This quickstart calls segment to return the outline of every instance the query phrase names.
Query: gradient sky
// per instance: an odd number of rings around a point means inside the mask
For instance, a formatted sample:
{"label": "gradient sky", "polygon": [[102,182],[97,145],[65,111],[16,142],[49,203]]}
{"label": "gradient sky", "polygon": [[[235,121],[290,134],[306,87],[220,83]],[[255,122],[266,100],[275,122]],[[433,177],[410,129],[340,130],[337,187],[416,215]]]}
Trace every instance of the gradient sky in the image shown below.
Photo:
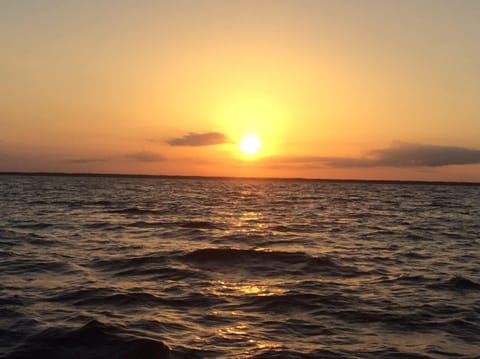
{"label": "gradient sky", "polygon": [[[177,0],[167,1],[82,1],[2,0],[0,6],[0,171],[47,171],[242,176],[480,181],[480,1],[407,1],[306,1],[248,1]],[[246,133],[256,133],[262,140],[262,152],[248,159],[238,150],[238,143]]]}

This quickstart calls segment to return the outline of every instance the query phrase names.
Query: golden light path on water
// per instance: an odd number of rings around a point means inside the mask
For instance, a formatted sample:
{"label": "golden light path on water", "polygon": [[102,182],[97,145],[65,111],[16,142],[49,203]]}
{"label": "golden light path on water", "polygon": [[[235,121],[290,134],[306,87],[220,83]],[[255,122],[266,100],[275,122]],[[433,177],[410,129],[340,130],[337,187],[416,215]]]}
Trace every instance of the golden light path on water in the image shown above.
{"label": "golden light path on water", "polygon": [[285,290],[278,287],[275,287],[273,283],[267,283],[267,281],[257,282],[253,283],[241,283],[221,281],[212,282],[212,287],[211,294],[219,296],[238,296],[247,295],[264,296],[268,296],[285,293]]}

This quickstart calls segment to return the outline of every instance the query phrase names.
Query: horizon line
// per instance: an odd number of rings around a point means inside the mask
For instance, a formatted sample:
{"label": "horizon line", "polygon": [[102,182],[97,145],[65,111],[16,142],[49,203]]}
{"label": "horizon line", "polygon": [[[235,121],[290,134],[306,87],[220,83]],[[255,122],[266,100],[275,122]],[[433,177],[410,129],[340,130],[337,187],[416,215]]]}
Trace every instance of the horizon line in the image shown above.
{"label": "horizon line", "polygon": [[195,179],[240,180],[266,180],[289,181],[306,181],[329,182],[369,183],[414,184],[437,185],[457,185],[480,186],[480,182],[462,181],[446,181],[440,180],[436,181],[424,180],[379,179],[359,179],[325,178],[282,177],[266,177],[244,176],[216,176],[194,175],[180,175],[158,174],[138,174],[116,173],[81,172],[53,172],[31,171],[0,171],[0,176],[13,175],[36,176],[43,176],[88,177],[108,177],[153,178],[174,178]]}

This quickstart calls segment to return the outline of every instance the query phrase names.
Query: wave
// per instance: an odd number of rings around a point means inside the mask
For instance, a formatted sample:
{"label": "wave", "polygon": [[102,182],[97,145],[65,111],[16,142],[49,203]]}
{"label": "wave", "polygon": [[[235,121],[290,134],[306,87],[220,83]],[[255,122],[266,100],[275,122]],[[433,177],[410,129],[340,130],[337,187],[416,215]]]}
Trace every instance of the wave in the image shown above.
{"label": "wave", "polygon": [[103,295],[90,295],[90,296],[81,298],[81,297],[74,300],[74,304],[82,306],[86,305],[89,306],[97,306],[101,305],[126,307],[131,306],[152,306],[162,304],[162,300],[161,298],[151,294],[142,292],[132,292],[128,293],[123,293]]}
{"label": "wave", "polygon": [[25,231],[18,232],[10,230],[4,230],[0,229],[0,239],[2,245],[20,245],[28,243],[34,245],[51,245],[59,242],[53,238],[32,232],[23,232]]}
{"label": "wave", "polygon": [[44,331],[27,339],[23,346],[17,349],[12,353],[6,356],[7,359],[28,359],[32,358],[41,359],[133,359],[141,358],[148,359],[157,359],[170,358],[171,349],[161,341],[143,338],[138,338],[121,333],[117,328],[105,325],[100,322],[94,320],[77,329],[69,330],[57,328],[51,328]]}
{"label": "wave", "polygon": [[184,221],[182,222],[177,222],[176,225],[183,228],[206,229],[222,229],[222,226],[219,225],[213,222],[207,221]]}
{"label": "wave", "polygon": [[124,229],[124,226],[117,223],[113,223],[105,221],[101,222],[95,222],[87,223],[83,224],[84,227],[90,229],[99,229],[107,231],[119,231]]}
{"label": "wave", "polygon": [[255,359],[316,359],[320,358],[325,359],[361,358],[384,359],[429,359],[432,357],[406,352],[402,352],[395,349],[389,349],[365,352],[365,351],[348,352],[344,351],[340,352],[336,352],[325,349],[320,350],[316,350],[310,353],[304,353],[296,351],[286,350],[269,350],[250,358]]}
{"label": "wave", "polygon": [[109,270],[113,271],[118,270],[123,270],[129,268],[138,268],[142,266],[151,265],[163,265],[167,262],[168,258],[168,254],[160,253],[156,253],[154,254],[141,256],[129,257],[117,257],[106,259],[97,260],[92,262],[93,266],[99,269]]}
{"label": "wave", "polygon": [[404,253],[403,252],[403,256],[407,257],[408,258],[414,259],[418,259],[422,260],[430,258],[430,257],[431,256],[427,255],[417,252],[409,251]]}
{"label": "wave", "polygon": [[220,225],[213,222],[205,221],[183,221],[179,222],[157,221],[136,221],[130,223],[124,224],[126,227],[141,228],[176,228],[199,229],[221,229],[225,228]]}
{"label": "wave", "polygon": [[285,350],[269,350],[250,358],[255,359],[316,359],[320,358],[325,359],[331,359],[346,358],[346,356],[342,354],[333,352],[328,350],[318,350],[314,352],[310,353],[302,353],[297,351]]}
{"label": "wave", "polygon": [[96,200],[98,201],[94,201],[86,202],[87,205],[92,205],[103,206],[108,207],[113,205],[114,203],[114,202],[107,200]]}
{"label": "wave", "polygon": [[104,272],[109,272],[118,277],[131,276],[146,276],[150,278],[175,280],[199,278],[204,278],[206,274],[198,270],[186,268],[178,268],[169,264],[170,254],[160,254],[155,254],[137,257],[123,258],[117,258],[97,260],[91,263],[93,267]]}
{"label": "wave", "polygon": [[31,229],[36,230],[45,229],[53,226],[53,224],[49,223],[19,223],[12,226],[16,228],[27,229]]}
{"label": "wave", "polygon": [[378,281],[380,283],[386,283],[405,284],[417,284],[425,282],[429,280],[429,279],[422,275],[402,275],[404,274],[393,277],[383,278]]}
{"label": "wave", "polygon": [[480,283],[474,281],[462,276],[458,275],[440,283],[436,283],[429,286],[430,288],[434,289],[457,290],[463,291],[466,290],[480,290]]}
{"label": "wave", "polygon": [[149,214],[154,215],[161,215],[169,212],[165,211],[167,210],[152,209],[148,209],[137,207],[128,207],[130,208],[117,209],[106,211],[109,213],[114,213],[130,215],[145,215]]}
{"label": "wave", "polygon": [[16,261],[9,264],[3,271],[5,273],[14,274],[18,275],[24,273],[36,273],[40,272],[63,273],[63,274],[70,273],[76,271],[70,264],[58,261],[46,261],[48,260],[39,261],[28,259],[17,259]]}
{"label": "wave", "polygon": [[90,288],[86,289],[77,289],[64,292],[51,297],[46,299],[49,301],[56,302],[67,302],[74,303],[78,300],[82,298],[102,296],[110,295],[114,294],[114,290],[107,288]]}
{"label": "wave", "polygon": [[[287,233],[311,233],[312,231],[312,225],[308,224],[291,224],[287,225],[276,225],[269,228],[270,230],[274,232]],[[317,225],[319,225],[318,222]]]}
{"label": "wave", "polygon": [[21,234],[13,230],[7,229],[1,229],[0,227],[0,238],[2,241],[3,244],[4,242],[4,240],[7,239],[15,239],[21,236]]}
{"label": "wave", "polygon": [[309,255],[303,252],[272,251],[252,249],[214,248],[203,248],[179,256],[178,260],[197,266],[204,268],[213,268],[221,270],[229,270],[233,267],[249,271],[254,271],[256,275],[267,274],[272,271],[276,276],[280,273],[292,275],[303,275],[307,273],[314,273],[318,272],[325,273],[336,276],[349,276],[362,274],[362,272],[354,267],[342,265],[336,261],[326,256],[318,257]]}
{"label": "wave", "polygon": [[249,262],[274,263],[278,263],[294,265],[296,264],[311,265],[317,265],[330,266],[335,265],[334,261],[326,257],[312,257],[303,252],[268,251],[264,250],[243,249],[225,248],[206,248],[193,251],[186,254],[182,257],[186,262],[205,263],[226,263],[235,264]]}
{"label": "wave", "polygon": [[68,302],[77,306],[93,306],[97,307],[101,306],[122,307],[144,307],[163,306],[177,308],[184,308],[203,307],[223,303],[223,299],[206,295],[199,293],[189,293],[188,295],[171,297],[167,296],[160,296],[144,292],[134,292],[118,293],[111,289],[101,288],[93,289],[82,289],[70,291],[50,298],[49,301],[58,302]]}
{"label": "wave", "polygon": [[41,246],[49,246],[54,245],[60,243],[55,239],[51,237],[44,236],[37,234],[33,233],[29,233],[25,235],[24,239],[30,244]]}
{"label": "wave", "polygon": [[268,350],[260,354],[251,357],[251,359],[319,359],[317,358],[327,359],[360,358],[385,359],[431,359],[432,357],[415,353],[403,352],[392,348],[390,349],[386,349],[370,351],[354,351],[356,352],[345,351],[337,352],[326,349],[315,350],[315,351],[309,353],[305,353],[289,350]]}
{"label": "wave", "polygon": [[17,296],[13,296],[15,297],[8,297],[10,298],[4,297],[5,298],[0,298],[0,306],[11,305],[19,306],[25,304],[23,300],[19,297]]}
{"label": "wave", "polygon": [[389,348],[387,349],[383,349],[371,351],[363,351],[356,354],[360,354],[360,357],[366,358],[385,359],[431,359],[432,357],[425,355],[400,351],[394,348]]}
{"label": "wave", "polygon": [[349,299],[339,295],[327,295],[323,296],[315,294],[291,292],[287,293],[267,296],[261,296],[246,298],[245,307],[251,310],[269,313],[277,313],[306,312],[311,312],[328,307],[335,307],[339,305],[345,306],[350,304]]}
{"label": "wave", "polygon": [[196,271],[185,269],[169,267],[159,267],[157,268],[132,268],[118,271],[114,276],[137,276],[148,277],[149,279],[176,280],[187,280],[207,278],[206,274],[201,272],[197,270]]}

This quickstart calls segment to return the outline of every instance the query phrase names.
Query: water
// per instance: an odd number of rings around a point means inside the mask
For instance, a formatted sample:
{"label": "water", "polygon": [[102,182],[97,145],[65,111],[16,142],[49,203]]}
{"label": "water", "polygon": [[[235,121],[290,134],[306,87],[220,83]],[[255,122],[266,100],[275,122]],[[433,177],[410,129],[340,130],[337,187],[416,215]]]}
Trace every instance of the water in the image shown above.
{"label": "water", "polygon": [[480,358],[480,186],[268,180],[56,176],[0,176],[0,358],[402,358]]}

